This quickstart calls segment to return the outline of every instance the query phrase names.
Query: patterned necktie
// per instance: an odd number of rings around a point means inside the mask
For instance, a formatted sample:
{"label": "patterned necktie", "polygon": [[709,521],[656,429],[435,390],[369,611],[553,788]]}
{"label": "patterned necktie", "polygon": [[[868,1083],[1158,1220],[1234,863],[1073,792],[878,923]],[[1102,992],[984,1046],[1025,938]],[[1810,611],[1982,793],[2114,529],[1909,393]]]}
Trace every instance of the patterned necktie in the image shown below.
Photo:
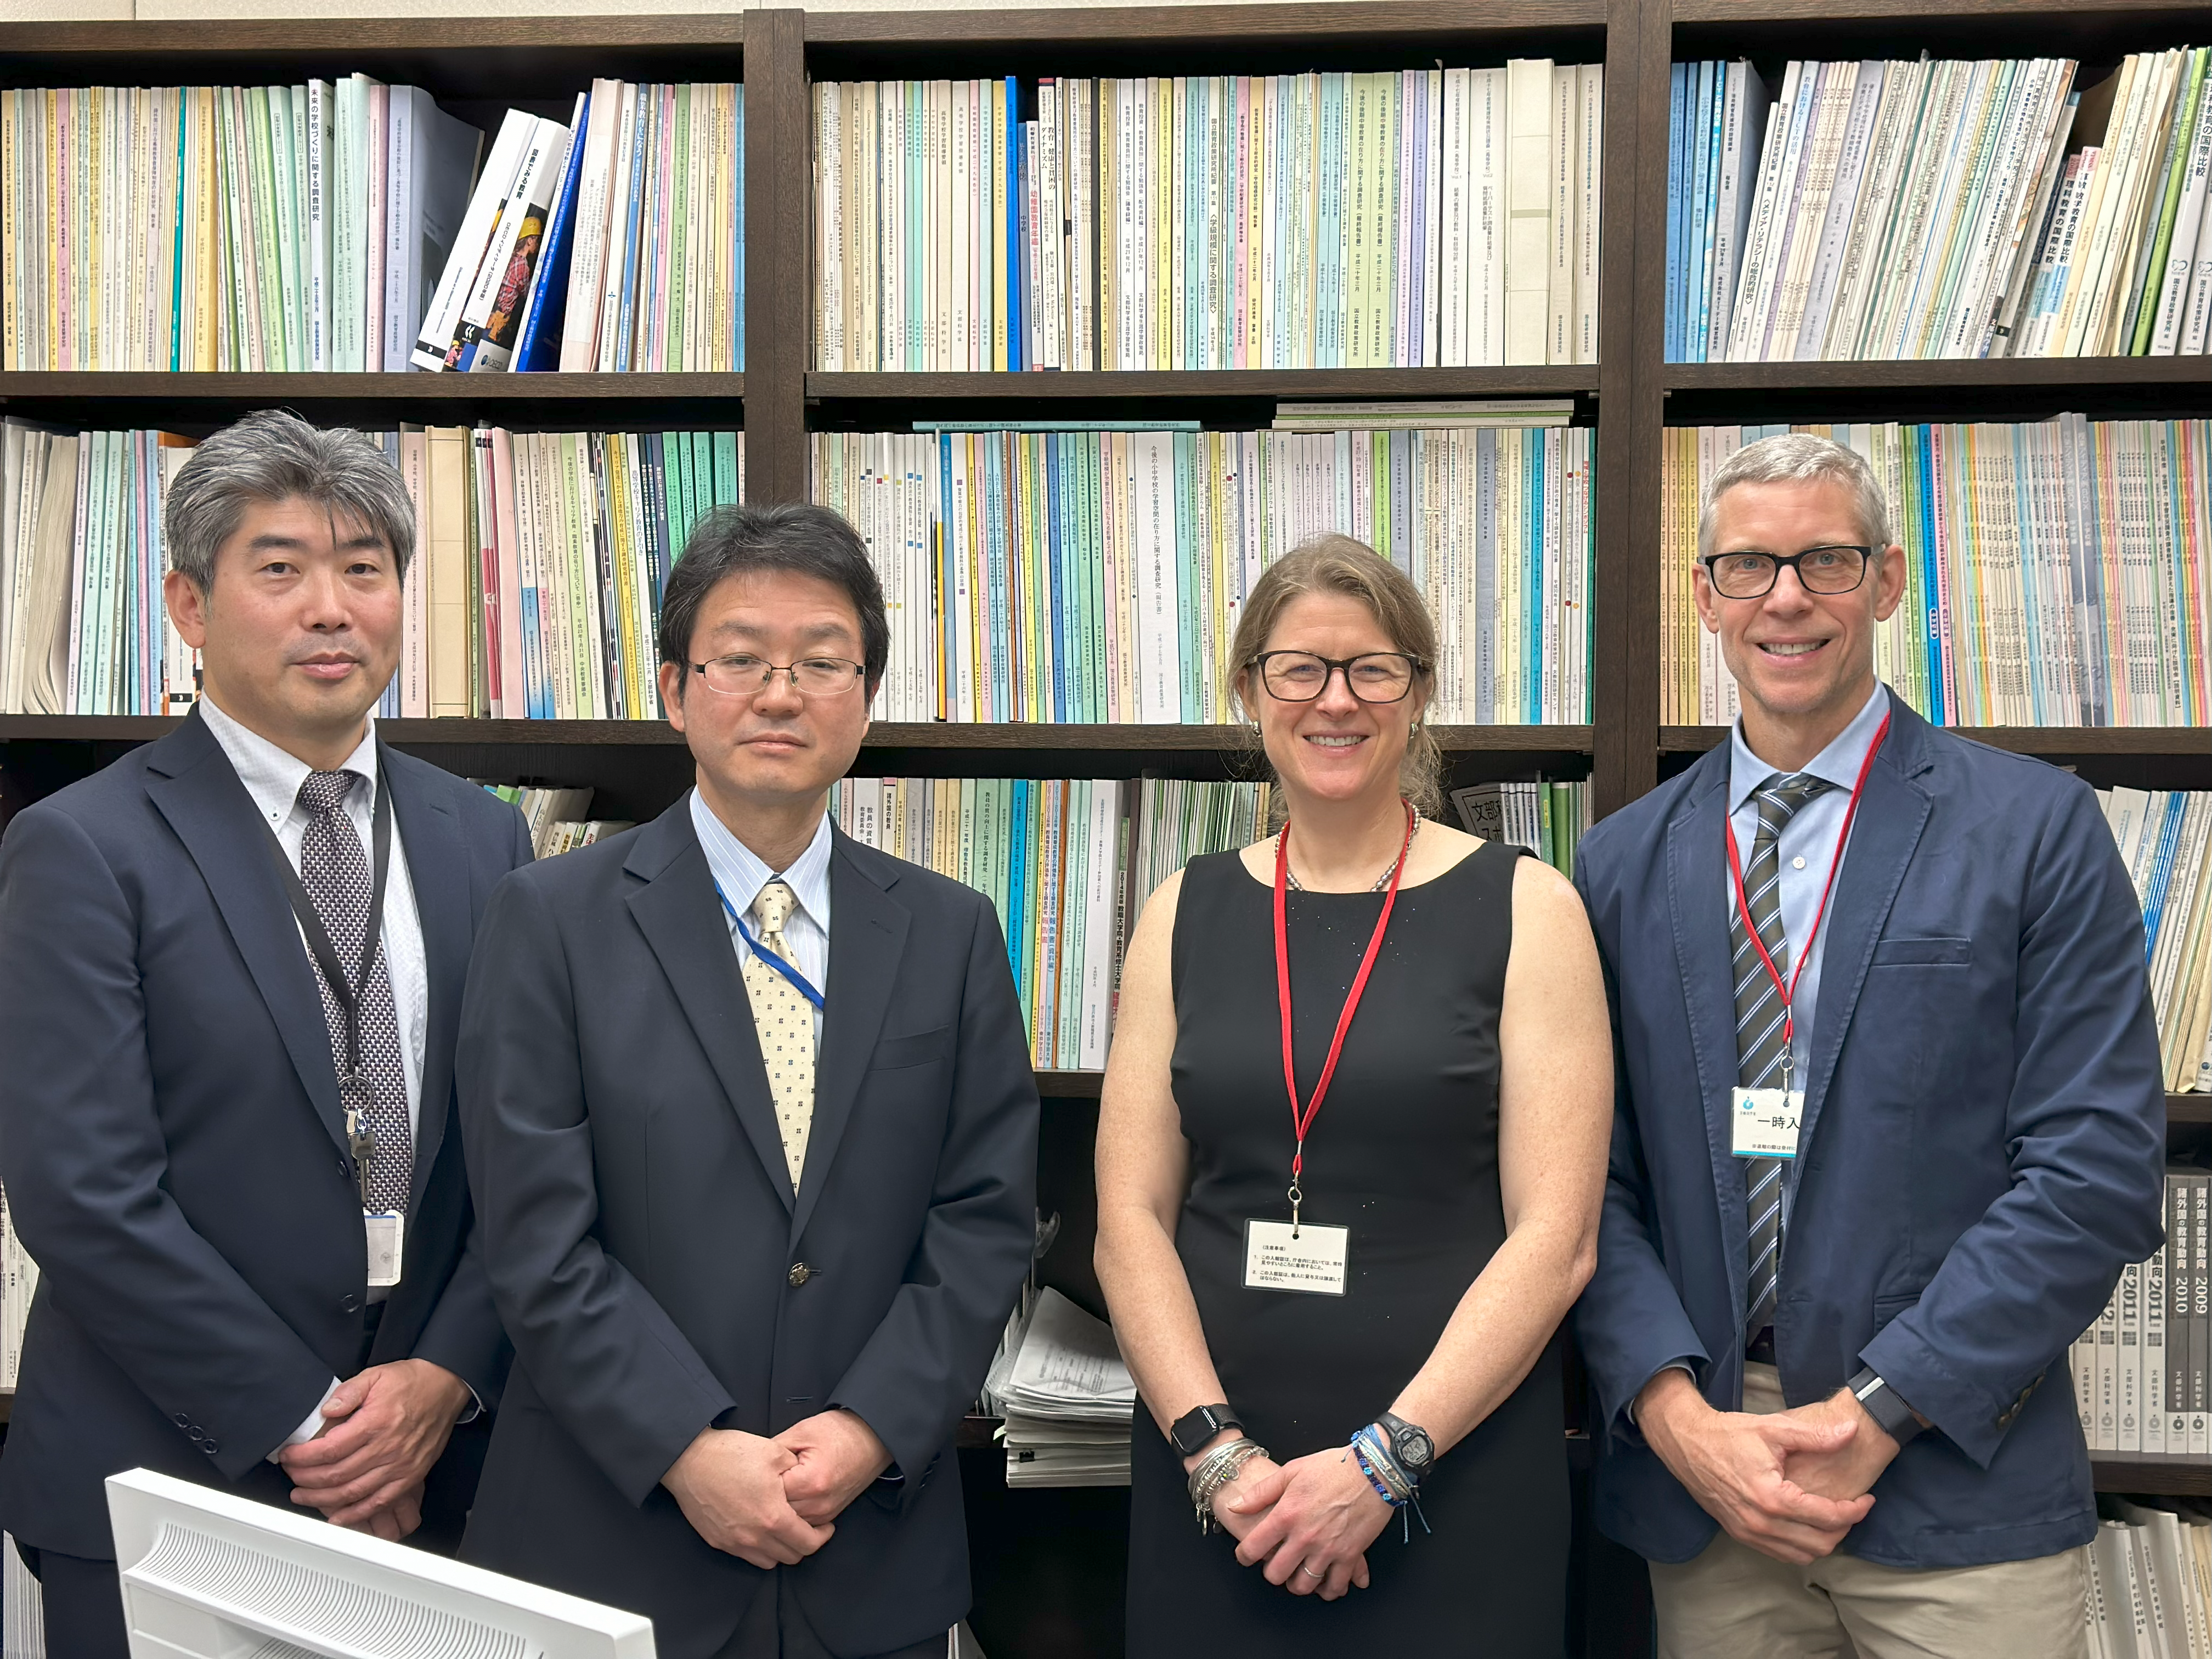
{"label": "patterned necktie", "polygon": [[[1778,843],[1782,829],[1804,804],[1827,787],[1822,780],[1802,774],[1765,779],[1754,794],[1758,826],[1751,857],[1743,874],[1744,891],[1754,926],[1777,973],[1788,983],[1790,958],[1782,917]],[[1731,905],[1731,935],[1740,1085],[1752,1088],[1780,1087],[1787,1047],[1784,1001],[1744,927],[1743,905]],[[1753,1339],[1774,1321],[1781,1257],[1784,1158],[1744,1158],[1748,1223],[1747,1337]]]}
{"label": "patterned necktie", "polygon": [[[410,1187],[413,1150],[396,1006],[380,938],[358,1005],[360,1075],[352,1087],[345,1085],[346,1030],[343,1007],[316,965],[316,975],[343,1105],[359,1111],[374,1140],[368,1203],[374,1210],[404,1212]],[[310,814],[301,848],[300,876],[345,974],[358,972],[370,908],[372,878],[360,836],[344,808],[357,775],[343,771],[312,772],[299,789],[298,804]]]}
{"label": "patterned necktie", "polygon": [[[779,971],[749,950],[744,957],[743,975],[755,1020],[793,1192],[798,1189],[804,1164],[814,1101],[816,1054],[813,1008],[807,998]],[[774,878],[763,887],[748,913],[761,948],[789,962],[781,929],[798,903],[795,893],[784,881]]]}

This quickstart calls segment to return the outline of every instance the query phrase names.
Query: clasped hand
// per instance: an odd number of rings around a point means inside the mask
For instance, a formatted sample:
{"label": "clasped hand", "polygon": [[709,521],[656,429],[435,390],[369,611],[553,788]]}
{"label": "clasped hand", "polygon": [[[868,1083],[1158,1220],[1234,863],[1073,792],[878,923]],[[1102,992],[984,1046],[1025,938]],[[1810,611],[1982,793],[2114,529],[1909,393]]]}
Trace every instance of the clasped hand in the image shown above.
{"label": "clasped hand", "polygon": [[772,1438],[710,1427],[699,1434],[662,1479],[691,1525],[713,1547],[765,1570],[793,1564],[818,1550],[833,1535],[835,1518],[890,1465],[890,1453],[860,1417],[835,1409],[801,1421]]}
{"label": "clasped hand", "polygon": [[419,1526],[424,1477],[442,1451],[471,1391],[457,1376],[430,1362],[411,1358],[368,1368],[341,1383],[320,1409],[325,1424],[315,1438],[278,1453],[279,1463],[294,1481],[293,1503],[320,1510],[331,1522],[392,1540],[404,1538]]}
{"label": "clasped hand", "polygon": [[1699,1398],[1686,1376],[1671,1371],[1648,1387],[1637,1415],[1647,1439],[1691,1493],[1733,1538],[1774,1559],[1802,1565],[1830,1554],[1875,1504],[1869,1490],[1899,1448],[1847,1390],[1808,1406],[1768,1415],[1717,1411]]}
{"label": "clasped hand", "polygon": [[1376,1492],[1347,1446],[1319,1451],[1279,1466],[1265,1457],[1252,1457],[1214,1500],[1213,1512],[1224,1528],[1237,1540],[1237,1559],[1246,1566],[1260,1565],[1267,1581],[1298,1595],[1318,1594],[1325,1601],[1339,1599],[1352,1587],[1367,1588],[1370,1579],[1364,1553],[1391,1518],[1394,1510]]}

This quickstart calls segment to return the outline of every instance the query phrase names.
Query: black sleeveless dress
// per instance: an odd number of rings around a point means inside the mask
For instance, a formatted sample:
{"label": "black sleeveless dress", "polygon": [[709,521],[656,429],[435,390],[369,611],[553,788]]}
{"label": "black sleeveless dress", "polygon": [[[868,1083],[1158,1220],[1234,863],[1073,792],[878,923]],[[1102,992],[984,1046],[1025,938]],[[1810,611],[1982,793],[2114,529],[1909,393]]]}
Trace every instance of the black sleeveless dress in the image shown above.
{"label": "black sleeveless dress", "polygon": [[[1178,1030],[1171,1079],[1193,1161],[1176,1242],[1227,1398],[1251,1434],[1280,1462],[1336,1446],[1383,1411],[1429,1357],[1460,1299],[1505,1237],[1498,1160],[1498,1029],[1518,848],[1489,842],[1437,879],[1403,890],[1304,1155],[1303,1220],[1350,1226],[1346,1291],[1342,1297],[1243,1289],[1243,1222],[1285,1219],[1292,1134],[1281,1066],[1269,887],[1250,876],[1235,851],[1194,859],[1183,876],[1171,951]],[[1367,1652],[1554,1659],[1562,1652],[1570,1514],[1557,1340],[1512,1396],[1437,1464],[1420,1495],[1432,1534],[1414,1521],[1407,1543],[1395,1516],[1366,1552],[1372,1584],[1332,1602],[1292,1595],[1234,1561],[1234,1540],[1197,1531],[1180,1462],[1140,1403],[1135,1421],[1127,1630],[1130,1659],[1259,1655],[1333,1659]],[[1291,892],[1286,904],[1298,1086],[1309,1097],[1382,902],[1382,895]]]}

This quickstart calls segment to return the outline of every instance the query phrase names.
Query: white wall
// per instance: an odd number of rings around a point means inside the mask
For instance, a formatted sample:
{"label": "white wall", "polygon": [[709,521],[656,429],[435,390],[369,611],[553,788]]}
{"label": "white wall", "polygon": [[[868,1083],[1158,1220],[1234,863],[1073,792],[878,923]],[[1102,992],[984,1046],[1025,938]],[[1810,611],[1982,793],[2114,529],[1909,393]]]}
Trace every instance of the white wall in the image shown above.
{"label": "white wall", "polygon": [[[766,0],[729,0],[719,5],[700,3],[700,0],[0,0],[0,23],[37,20],[151,19],[197,21],[216,18],[299,18],[331,16],[599,15],[612,14],[714,14],[761,9]],[[806,9],[822,11],[896,9],[963,9],[975,7],[979,0],[817,0]],[[1018,0],[1023,9],[1073,8],[1128,3],[1125,0]],[[1279,3],[1281,0],[1148,0],[1163,4]]]}

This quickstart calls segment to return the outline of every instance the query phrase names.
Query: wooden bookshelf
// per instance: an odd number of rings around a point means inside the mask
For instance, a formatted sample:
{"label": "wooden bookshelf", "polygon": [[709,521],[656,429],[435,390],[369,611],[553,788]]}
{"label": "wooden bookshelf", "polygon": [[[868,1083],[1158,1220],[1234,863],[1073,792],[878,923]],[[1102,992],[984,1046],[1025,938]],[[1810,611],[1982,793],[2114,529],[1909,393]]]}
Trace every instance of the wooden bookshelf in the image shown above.
{"label": "wooden bookshelf", "polygon": [[2212,1497],[2212,1457],[2180,1455],[2145,1456],[2125,1453],[2092,1452],[2090,1459],[2095,1489],[2106,1492],[2172,1496]]}
{"label": "wooden bookshelf", "polygon": [[[2192,757],[2212,755],[2212,727],[1951,727],[1956,735],[2019,753],[2042,756],[2106,756]],[[1661,728],[1660,748],[1668,753],[1700,753],[1728,742],[1731,728],[1724,726],[1675,726]]]}

